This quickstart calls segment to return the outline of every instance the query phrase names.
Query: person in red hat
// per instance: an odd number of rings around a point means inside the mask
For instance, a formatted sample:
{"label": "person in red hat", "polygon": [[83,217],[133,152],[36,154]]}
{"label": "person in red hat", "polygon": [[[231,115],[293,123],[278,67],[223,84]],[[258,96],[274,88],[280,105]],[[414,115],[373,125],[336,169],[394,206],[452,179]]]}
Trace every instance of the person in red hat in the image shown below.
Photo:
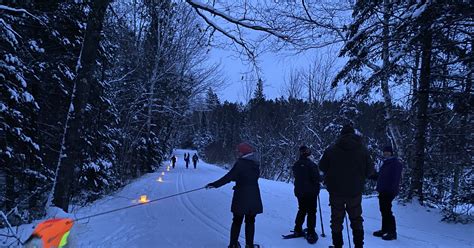
{"label": "person in red hat", "polygon": [[255,222],[256,215],[263,212],[263,207],[258,182],[259,174],[260,176],[259,164],[256,160],[253,147],[247,143],[240,143],[237,147],[238,159],[231,170],[221,178],[214,182],[207,184],[205,188],[218,188],[232,181],[235,181],[234,191],[231,208],[231,212],[233,213],[233,220],[231,228],[229,248],[235,248],[240,247],[238,240],[242,223],[245,217],[245,226],[246,248],[260,247],[254,244]]}

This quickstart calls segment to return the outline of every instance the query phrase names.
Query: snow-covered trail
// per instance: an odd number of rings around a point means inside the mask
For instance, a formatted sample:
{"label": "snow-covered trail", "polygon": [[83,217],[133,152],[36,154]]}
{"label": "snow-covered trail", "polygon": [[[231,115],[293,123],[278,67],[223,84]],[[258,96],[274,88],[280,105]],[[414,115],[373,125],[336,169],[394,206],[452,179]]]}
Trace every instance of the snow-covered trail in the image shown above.
{"label": "snow-covered trail", "polygon": [[[70,247],[227,247],[232,216],[230,210],[233,183],[218,189],[202,190],[123,211],[78,222],[73,228],[70,238]],[[411,205],[407,206],[395,205],[394,209],[398,223],[398,241],[386,241],[373,237],[371,233],[380,228],[380,217],[377,198],[370,198],[363,201],[365,237],[366,247],[474,247],[474,225],[460,225],[441,223],[439,213],[428,212],[423,208]],[[178,161],[176,168],[166,172],[166,165],[161,171],[143,176],[118,192],[76,212],[75,216],[80,217],[136,203],[140,195],[146,194],[149,200],[201,187],[225,174],[227,170],[200,162],[197,169],[185,168],[183,157],[185,151],[194,155],[194,151],[177,150]],[[286,234],[293,228],[297,205],[292,184],[259,179],[264,208],[264,213],[257,216],[255,241],[265,247],[311,247],[304,239],[282,240],[280,234]],[[326,238],[321,237],[315,247],[328,247],[331,243],[329,222],[330,214],[327,191],[321,191],[321,197]],[[240,243],[244,245],[244,229],[242,227]],[[317,226],[317,234],[321,233],[318,211]],[[156,181],[164,170],[163,182]],[[344,230],[345,247],[347,247],[347,235]]]}

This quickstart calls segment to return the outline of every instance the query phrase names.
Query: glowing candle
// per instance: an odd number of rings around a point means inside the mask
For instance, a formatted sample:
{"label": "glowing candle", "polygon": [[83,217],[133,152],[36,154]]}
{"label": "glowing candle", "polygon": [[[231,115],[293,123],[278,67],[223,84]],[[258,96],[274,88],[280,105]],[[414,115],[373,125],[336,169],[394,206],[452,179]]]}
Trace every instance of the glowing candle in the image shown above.
{"label": "glowing candle", "polygon": [[141,195],[140,198],[139,202],[142,203],[146,203],[150,201],[148,200],[146,195]]}

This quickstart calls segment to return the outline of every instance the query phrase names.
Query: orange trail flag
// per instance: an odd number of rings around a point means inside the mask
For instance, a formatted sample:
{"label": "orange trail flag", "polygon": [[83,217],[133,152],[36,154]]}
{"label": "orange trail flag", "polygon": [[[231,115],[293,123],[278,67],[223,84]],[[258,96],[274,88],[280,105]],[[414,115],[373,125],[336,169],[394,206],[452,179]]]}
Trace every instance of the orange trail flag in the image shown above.
{"label": "orange trail flag", "polygon": [[32,234],[28,239],[25,244],[25,248],[59,248],[65,246],[67,243],[67,239],[74,222],[72,219],[66,218],[59,218],[57,219],[52,219],[41,222],[35,229]]}

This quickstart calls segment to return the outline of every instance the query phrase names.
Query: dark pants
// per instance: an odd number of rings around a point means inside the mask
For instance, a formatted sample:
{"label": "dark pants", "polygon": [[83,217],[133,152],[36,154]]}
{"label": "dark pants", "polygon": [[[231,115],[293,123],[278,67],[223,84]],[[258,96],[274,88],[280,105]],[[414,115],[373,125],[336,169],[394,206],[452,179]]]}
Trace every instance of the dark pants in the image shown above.
{"label": "dark pants", "polygon": [[388,233],[395,233],[396,231],[396,222],[392,212],[392,202],[395,197],[394,195],[385,193],[379,193],[379,204],[380,210],[382,217],[382,231]]}
{"label": "dark pants", "polygon": [[194,169],[196,169],[197,165],[197,161],[193,161]]}
{"label": "dark pants", "polygon": [[364,234],[363,227],[362,208],[361,204],[362,200],[362,195],[354,197],[347,197],[335,196],[330,194],[331,216],[331,226],[333,245],[337,247],[342,247],[343,243],[343,235],[342,233],[345,214],[347,212],[349,216],[350,224],[352,231],[354,244],[356,248],[360,248],[363,247]]}
{"label": "dark pants", "polygon": [[189,165],[189,161],[185,161],[186,165],[186,167],[187,169]]}
{"label": "dark pants", "polygon": [[255,228],[255,219],[256,215],[241,215],[234,214],[231,228],[230,241],[230,246],[237,245],[241,227],[243,221],[245,216],[245,233],[246,245],[251,245],[249,246],[253,247]]}
{"label": "dark pants", "polygon": [[302,226],[305,220],[306,215],[307,217],[307,224],[308,232],[311,233],[315,233],[316,217],[317,195],[310,195],[308,196],[301,196],[297,197],[298,201],[298,212],[295,221],[295,232],[299,231],[300,233],[302,230]]}

